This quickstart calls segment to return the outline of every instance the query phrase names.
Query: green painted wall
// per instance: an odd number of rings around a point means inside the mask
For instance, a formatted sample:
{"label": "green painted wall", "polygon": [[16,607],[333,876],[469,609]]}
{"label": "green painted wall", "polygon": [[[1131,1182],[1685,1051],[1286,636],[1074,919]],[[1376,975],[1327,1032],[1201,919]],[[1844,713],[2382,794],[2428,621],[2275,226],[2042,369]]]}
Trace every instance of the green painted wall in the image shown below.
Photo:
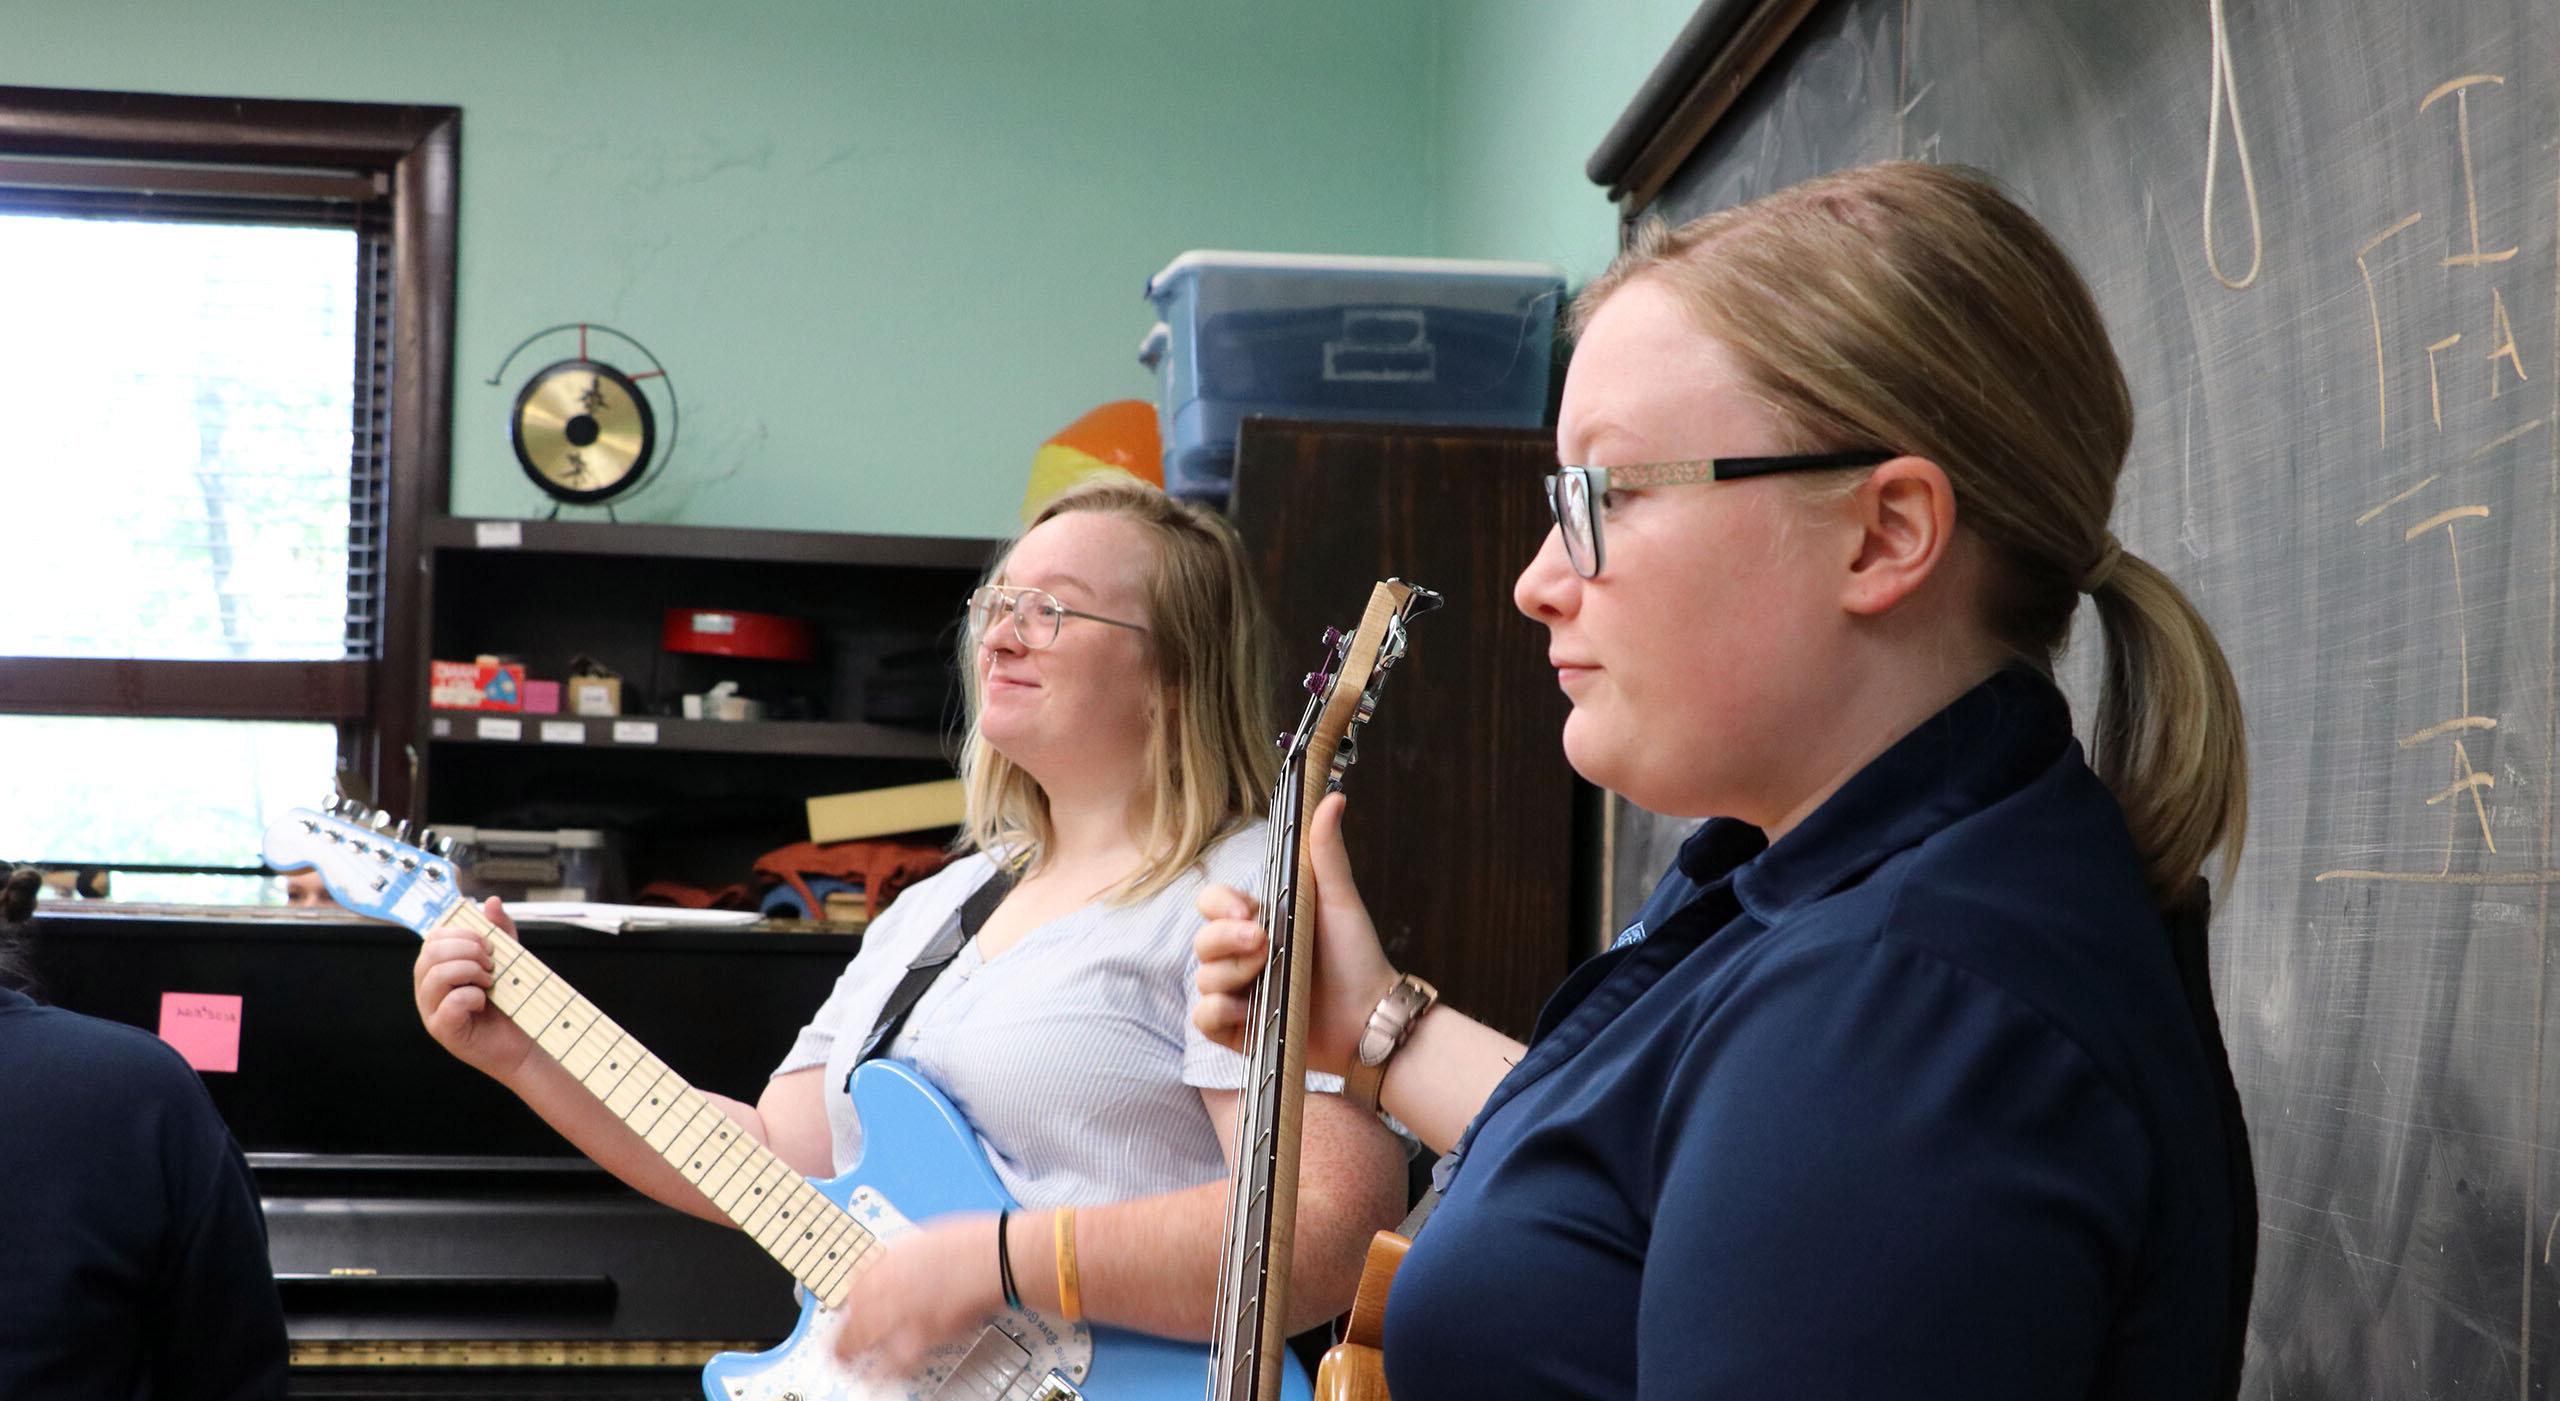
{"label": "green painted wall", "polygon": [[504,426],[517,382],[541,361],[528,354],[496,386],[486,382],[518,340],[552,323],[588,320],[627,330],[666,363],[682,397],[681,443],[664,476],[619,509],[625,520],[950,535],[1009,530],[1038,442],[1099,401],[1153,392],[1132,353],[1151,320],[1142,281],[1178,251],[1198,247],[1537,259],[1563,264],[1578,281],[1604,265],[1615,238],[1612,210],[1581,164],[1692,9],[1688,0],[869,0],[626,1],[538,7],[490,0],[240,0],[209,6],[154,0],[0,0],[0,83],[451,105],[464,109],[452,506],[459,515],[540,515],[549,505],[515,468]]}
{"label": "green painted wall", "polygon": [[549,507],[515,467],[504,429],[515,386],[484,383],[517,340],[551,323],[592,319],[636,335],[672,370],[684,411],[681,446],[665,477],[622,509],[625,520],[941,534],[1001,533],[1011,527],[1035,446],[1094,403],[1153,390],[1132,355],[1152,316],[1140,293],[1145,277],[1186,247],[1254,247],[1366,253],[1428,253],[1431,12],[1422,0],[1113,0],[744,0],[726,5],[654,0],[546,7],[484,0],[242,0],[214,6],[144,0],[0,3],[0,83],[237,95],[442,103],[464,108],[452,505],[459,515],[537,515]]}
{"label": "green painted wall", "polygon": [[1584,163],[1697,7],[1694,0],[1442,0],[1434,29],[1430,223],[1433,248],[1443,256],[1533,259],[1560,264],[1577,285],[1602,269],[1615,249],[1616,221],[1605,191],[1584,177]]}

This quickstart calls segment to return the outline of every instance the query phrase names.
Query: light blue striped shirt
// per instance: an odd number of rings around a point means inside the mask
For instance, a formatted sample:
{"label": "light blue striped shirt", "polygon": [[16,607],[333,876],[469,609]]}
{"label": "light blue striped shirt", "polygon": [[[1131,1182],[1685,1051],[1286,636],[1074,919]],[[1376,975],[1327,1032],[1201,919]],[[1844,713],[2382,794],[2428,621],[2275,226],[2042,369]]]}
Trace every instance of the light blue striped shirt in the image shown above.
{"label": "light blue striped shirt", "polygon": [[[992,961],[968,944],[922,996],[888,1052],[915,1065],[968,1116],[1006,1188],[1026,1207],[1100,1204],[1191,1187],[1225,1175],[1225,1157],[1199,1091],[1242,1088],[1244,1059],[1202,1037],[1188,1020],[1196,973],[1197,893],[1205,881],[1260,894],[1270,828],[1259,821],[1212,846],[1199,865],[1164,890],[1134,905],[1093,904],[1034,928]],[[974,853],[905,891],[880,920],[774,1074],[822,1066],[837,1171],[856,1160],[863,1132],[844,1087],[884,1003],[918,953],[957,919],[959,908],[994,869],[989,857]],[[1338,1080],[1310,1076],[1311,1088],[1337,1089]]]}

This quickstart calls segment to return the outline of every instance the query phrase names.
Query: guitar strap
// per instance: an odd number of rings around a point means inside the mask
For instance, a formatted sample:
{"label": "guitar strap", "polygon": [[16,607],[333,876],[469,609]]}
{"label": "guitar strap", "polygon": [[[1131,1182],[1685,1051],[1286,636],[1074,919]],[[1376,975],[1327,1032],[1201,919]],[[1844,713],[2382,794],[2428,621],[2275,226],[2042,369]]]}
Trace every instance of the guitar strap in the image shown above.
{"label": "guitar strap", "polygon": [[1409,1241],[1417,1235],[1438,1204],[1443,1194],[1442,1188],[1437,1183],[1426,1191],[1407,1216],[1396,1229],[1396,1233],[1406,1237]]}
{"label": "guitar strap", "polygon": [[964,901],[956,920],[918,954],[884,1004],[856,1062],[856,1066],[883,1055],[926,990],[978,932],[1016,883],[1017,874],[1001,866]]}

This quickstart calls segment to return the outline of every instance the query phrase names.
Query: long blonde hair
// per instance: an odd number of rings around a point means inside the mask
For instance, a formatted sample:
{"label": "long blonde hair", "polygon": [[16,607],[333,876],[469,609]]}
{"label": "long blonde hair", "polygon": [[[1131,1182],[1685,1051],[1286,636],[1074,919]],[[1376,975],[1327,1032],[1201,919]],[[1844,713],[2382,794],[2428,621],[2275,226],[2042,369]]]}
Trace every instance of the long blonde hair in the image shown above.
{"label": "long blonde hair", "polygon": [[[1209,845],[1265,812],[1278,768],[1270,706],[1270,629],[1239,537],[1224,517],[1130,478],[1105,478],[1070,489],[1046,505],[1025,529],[1071,513],[1094,512],[1132,521],[1145,529],[1155,545],[1147,582],[1146,645],[1159,700],[1151,709],[1144,780],[1152,799],[1141,842],[1147,863],[1108,897],[1130,903],[1160,892],[1196,863]],[[1045,858],[1055,837],[1047,796],[1033,778],[986,742],[978,727],[983,698],[973,641],[963,636],[962,658],[969,722],[960,765],[968,804],[962,842],[1001,856],[1017,870],[1033,869]],[[987,578],[1001,578],[1007,560],[999,558]]]}
{"label": "long blonde hair", "polygon": [[2187,900],[2206,860],[2219,848],[2227,873],[2240,858],[2247,808],[2246,750],[2239,692],[2211,629],[2166,574],[2117,547],[2107,525],[2134,425],[2132,399],[2092,295],[2050,234],[1978,171],[1892,161],[1835,172],[1677,227],[1648,223],[1573,309],[1578,328],[1618,289],[1641,277],[1673,291],[1700,327],[1736,355],[1767,403],[1808,445],[1909,452],[1937,463],[1956,486],[1960,524],[1988,548],[1981,622],[2016,657],[2048,673],[2067,638],[2084,580],[2096,605],[2106,647],[2092,763],[2121,806],[2155,896],[2166,906]]}

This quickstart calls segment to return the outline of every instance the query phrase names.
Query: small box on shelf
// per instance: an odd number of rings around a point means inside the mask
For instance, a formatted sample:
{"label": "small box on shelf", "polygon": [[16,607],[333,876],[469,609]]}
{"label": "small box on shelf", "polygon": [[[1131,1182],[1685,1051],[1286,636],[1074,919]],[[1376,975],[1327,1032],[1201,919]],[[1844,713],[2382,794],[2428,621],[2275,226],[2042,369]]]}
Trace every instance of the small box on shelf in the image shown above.
{"label": "small box on shelf", "polygon": [[569,713],[584,717],[613,717],[621,714],[621,679],[617,677],[574,677],[565,683]]}
{"label": "small box on shelf", "polygon": [[524,668],[520,664],[503,662],[493,657],[483,657],[472,662],[430,661],[430,707],[448,710],[523,711]]}

